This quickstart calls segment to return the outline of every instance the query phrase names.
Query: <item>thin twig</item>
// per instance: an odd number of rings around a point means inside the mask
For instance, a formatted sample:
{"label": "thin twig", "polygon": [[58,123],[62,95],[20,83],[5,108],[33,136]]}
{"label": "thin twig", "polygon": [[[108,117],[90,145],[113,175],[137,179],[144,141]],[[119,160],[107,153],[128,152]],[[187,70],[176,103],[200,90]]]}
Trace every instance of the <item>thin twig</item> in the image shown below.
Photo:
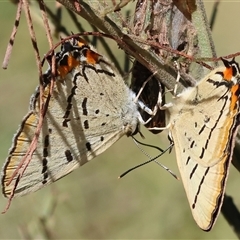
{"label": "thin twig", "polygon": [[36,36],[34,31],[33,24],[30,12],[29,4],[27,0],[21,0],[23,1],[25,13],[29,30],[29,31],[31,38],[32,43],[34,50],[37,66],[40,77],[42,73],[42,68],[40,56],[37,44]]}
{"label": "thin twig", "polygon": [[46,33],[50,48],[54,47],[53,46],[53,41],[50,28],[48,21],[47,13],[46,12],[46,8],[43,0],[38,0],[39,5],[42,15],[42,17]]}
{"label": "thin twig", "polygon": [[22,0],[20,0],[18,3],[17,11],[16,15],[15,22],[10,38],[6,51],[5,56],[3,61],[2,66],[3,69],[7,69],[7,68],[10,58],[12,51],[15,38],[20,21],[22,8],[22,4],[23,4]]}

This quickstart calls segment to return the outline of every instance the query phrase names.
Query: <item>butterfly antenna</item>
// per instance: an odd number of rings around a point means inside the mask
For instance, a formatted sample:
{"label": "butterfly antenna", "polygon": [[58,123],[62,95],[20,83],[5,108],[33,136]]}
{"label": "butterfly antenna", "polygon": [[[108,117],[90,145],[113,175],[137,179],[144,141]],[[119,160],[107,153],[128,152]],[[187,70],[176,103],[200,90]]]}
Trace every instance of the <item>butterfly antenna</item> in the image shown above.
{"label": "butterfly antenna", "polygon": [[[173,143],[169,145],[169,146],[166,150],[162,150],[162,149],[156,146],[148,144],[145,144],[139,141],[133,137],[132,137],[137,146],[144,154],[145,155],[149,158],[151,159],[147,161],[131,168],[126,171],[117,178],[121,178],[123,177],[132,171],[136,169],[153,161],[156,163],[171,174],[172,176],[178,180],[180,180],[179,179],[176,174],[175,174],[168,168],[162,164],[157,161],[156,159],[163,155],[166,152],[173,147]],[[148,154],[140,147],[139,148],[139,144],[150,147],[158,149],[160,152],[161,150],[161,154],[160,154],[153,158]]]}
{"label": "butterfly antenna", "polygon": [[132,135],[133,140],[137,146],[140,150],[141,151],[145,154],[145,155],[151,158],[153,157],[150,157],[150,155],[145,152],[139,145],[141,145],[157,149],[158,150],[161,152],[162,152],[166,151],[162,149],[161,148],[154,145],[147,144],[142,142],[138,140],[133,136]]}
{"label": "butterfly antenna", "polygon": [[[162,149],[154,145],[146,144],[137,140],[136,138],[132,136],[133,139],[135,143],[142,153],[145,155],[151,160],[152,158],[149,154],[142,149],[139,145],[141,145],[154,148],[158,150],[162,153],[155,158],[155,159],[159,157],[165,153],[165,152],[169,150],[169,152],[170,152],[173,146],[174,145],[172,141],[170,141],[170,146],[165,150]],[[174,176],[174,177],[178,179],[176,175],[168,168],[167,167],[156,160],[153,160],[154,162],[169,172],[170,172],[170,174]]]}

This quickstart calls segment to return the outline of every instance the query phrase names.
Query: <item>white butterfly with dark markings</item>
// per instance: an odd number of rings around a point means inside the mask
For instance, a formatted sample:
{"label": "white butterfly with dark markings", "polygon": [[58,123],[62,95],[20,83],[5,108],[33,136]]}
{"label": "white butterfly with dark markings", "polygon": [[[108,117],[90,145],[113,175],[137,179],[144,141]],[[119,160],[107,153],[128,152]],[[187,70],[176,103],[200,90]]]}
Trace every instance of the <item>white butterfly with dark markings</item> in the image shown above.
{"label": "white butterfly with dark markings", "polygon": [[211,230],[219,214],[223,200],[229,168],[235,143],[235,137],[239,123],[239,114],[240,106],[239,102],[240,86],[240,72],[238,64],[235,60],[229,61],[223,59],[224,66],[217,68],[211,72],[193,87],[188,88],[175,98],[174,97],[172,106],[165,111],[168,118],[169,135],[174,143],[177,161],[183,183],[193,216],[199,227],[206,231]]}
{"label": "white butterfly with dark markings", "polygon": [[[26,154],[34,137],[37,126],[39,122],[39,87],[32,97],[29,112],[24,118],[17,133],[13,139],[13,144],[6,162],[2,171],[2,191],[4,196],[10,198],[24,195],[37,190],[63,177],[103,152],[124,135],[130,136],[138,132],[139,122],[139,115],[137,104],[133,101],[134,95],[125,84],[123,79],[116,69],[108,60],[97,53],[80,38],[63,43],[61,51],[56,54],[57,76],[52,94],[50,95],[51,68],[44,76],[44,98],[45,100],[50,96],[49,104],[38,140],[36,149],[33,154],[30,162],[22,176],[18,174],[24,168],[25,163],[16,171],[21,161]],[[13,177],[14,172],[18,173]]]}

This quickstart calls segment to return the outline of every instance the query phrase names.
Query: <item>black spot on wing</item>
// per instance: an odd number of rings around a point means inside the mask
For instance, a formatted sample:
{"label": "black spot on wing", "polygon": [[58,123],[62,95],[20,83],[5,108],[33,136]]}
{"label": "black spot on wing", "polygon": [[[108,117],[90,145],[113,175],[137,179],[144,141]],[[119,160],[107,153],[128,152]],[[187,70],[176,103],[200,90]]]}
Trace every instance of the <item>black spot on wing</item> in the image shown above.
{"label": "black spot on wing", "polygon": [[190,148],[193,148],[195,143],[195,141],[192,141],[190,145]]}
{"label": "black spot on wing", "polygon": [[202,148],[202,151],[199,157],[201,159],[204,157],[205,149],[206,148]]}
{"label": "black spot on wing", "polygon": [[43,148],[43,153],[42,151],[43,156],[42,161],[42,171],[43,177],[42,184],[45,184],[47,182],[48,174],[48,162],[47,158],[49,155],[48,149],[50,145],[50,135],[48,135],[52,133],[52,129],[48,129],[49,133],[49,134],[46,135],[44,139]]}
{"label": "black spot on wing", "polygon": [[[73,80],[74,86],[77,86],[78,77],[79,79],[81,77],[81,73],[79,72],[80,73],[76,73]],[[75,89],[74,88],[74,90],[75,90]]]}
{"label": "black spot on wing", "polygon": [[[64,115],[63,118],[67,118],[70,113],[70,110],[72,106],[70,106],[72,105],[68,103],[67,110],[66,110]],[[69,98],[68,97],[68,99],[69,99]]]}
{"label": "black spot on wing", "polygon": [[73,86],[71,91],[72,95],[76,95],[76,92],[77,86],[75,85]]}
{"label": "black spot on wing", "polygon": [[190,174],[190,179],[191,179],[195,172],[198,166],[198,164],[196,164],[192,170],[192,172]]}
{"label": "black spot on wing", "polygon": [[207,174],[210,169],[210,167],[208,167],[205,172],[202,178],[200,183],[199,184],[197,192],[195,196],[194,203],[193,201],[192,208],[194,209],[196,205],[199,193],[200,193],[202,185],[204,182],[204,180]]}
{"label": "black spot on wing", "polygon": [[62,124],[63,127],[68,127],[68,124],[67,123],[71,120],[69,119],[64,119],[63,123]]}
{"label": "black spot on wing", "polygon": [[45,159],[48,155],[48,149],[47,148],[43,148],[43,156]]}
{"label": "black spot on wing", "polygon": [[43,158],[42,161],[42,171],[43,177],[42,184],[43,184],[47,183],[48,173],[48,168],[47,163],[48,165],[48,160],[45,158]]}
{"label": "black spot on wing", "polygon": [[66,110],[64,116],[63,115],[64,120],[62,124],[63,127],[68,127],[68,123],[70,120],[69,116],[71,112],[72,106],[73,105],[72,102],[73,99],[75,94],[76,94],[75,92],[77,88],[77,81],[75,79],[77,79],[75,75],[75,77],[73,82],[74,85],[71,90],[71,94],[68,96],[67,101],[67,105]]}
{"label": "black spot on wing", "polygon": [[91,151],[91,146],[90,142],[87,142],[86,145],[87,150],[90,151]]}
{"label": "black spot on wing", "polygon": [[49,146],[49,136],[48,133],[45,137],[44,142],[44,148],[48,148]]}
{"label": "black spot on wing", "polygon": [[88,120],[85,120],[84,123],[84,127],[85,129],[89,129],[89,124]]}
{"label": "black spot on wing", "polygon": [[47,170],[47,166],[48,162],[46,158],[43,158],[42,163],[42,174],[46,172]]}
{"label": "black spot on wing", "polygon": [[66,155],[67,162],[71,162],[73,159],[73,157],[70,150],[66,150],[65,153],[65,157]]}
{"label": "black spot on wing", "polygon": [[43,179],[42,184],[46,184],[47,183],[48,173],[49,172],[45,172],[43,175]]}
{"label": "black spot on wing", "polygon": [[201,135],[201,134],[204,130],[206,126],[207,125],[203,125],[203,126],[200,130],[198,134]]}
{"label": "black spot on wing", "polygon": [[87,106],[87,98],[85,97],[82,102],[82,107],[83,113],[82,114],[87,116],[88,115]]}

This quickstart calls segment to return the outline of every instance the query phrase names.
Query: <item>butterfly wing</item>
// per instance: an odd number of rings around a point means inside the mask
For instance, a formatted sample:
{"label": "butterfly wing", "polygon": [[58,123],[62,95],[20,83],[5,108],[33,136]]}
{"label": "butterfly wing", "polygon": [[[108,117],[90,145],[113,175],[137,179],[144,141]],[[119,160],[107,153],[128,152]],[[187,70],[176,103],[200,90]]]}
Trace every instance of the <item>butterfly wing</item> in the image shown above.
{"label": "butterfly wing", "polygon": [[183,183],[194,219],[201,228],[206,231],[210,230],[215,222],[221,207],[224,194],[226,181],[228,174],[228,170],[232,155],[233,141],[237,127],[236,122],[239,109],[238,98],[233,97],[238,92],[239,85],[232,86],[221,83],[222,76],[215,73],[223,69],[219,69],[202,80],[197,87],[189,89],[175,100],[175,107],[171,111],[172,124],[170,128],[170,133],[174,142],[178,165]]}
{"label": "butterfly wing", "polygon": [[[16,187],[14,196],[20,196],[34,191],[61,178],[80,166],[92,159],[104,151],[125,134],[130,134],[137,129],[138,121],[137,108],[132,99],[131,93],[116,69],[107,62],[107,60],[101,59],[97,64],[81,64],[77,66],[62,79],[57,79],[50,99],[49,104],[38,140],[36,149],[28,166],[17,184],[19,176],[17,174],[9,185],[7,185],[9,180],[28,150],[34,136],[39,120],[39,91],[32,97],[30,111],[26,116],[13,140],[13,144],[6,162],[3,168],[2,177],[3,195],[9,197],[12,190]],[[45,101],[50,91],[50,86],[46,85],[44,92]]]}

